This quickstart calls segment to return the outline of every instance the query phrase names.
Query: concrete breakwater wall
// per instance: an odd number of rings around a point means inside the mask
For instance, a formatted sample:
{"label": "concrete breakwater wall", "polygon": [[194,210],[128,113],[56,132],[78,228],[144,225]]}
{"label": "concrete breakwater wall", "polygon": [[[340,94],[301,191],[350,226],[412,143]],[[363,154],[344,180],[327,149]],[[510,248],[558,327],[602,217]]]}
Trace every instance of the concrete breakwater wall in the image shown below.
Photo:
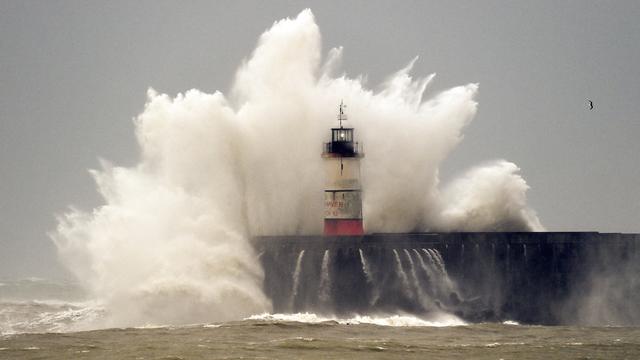
{"label": "concrete breakwater wall", "polygon": [[426,316],[440,312],[453,313],[468,321],[499,321],[510,320],[533,324],[583,324],[640,325],[640,234],[608,234],[592,232],[539,233],[418,233],[333,237],[311,236],[282,236],[258,237],[253,240],[265,272],[264,291],[271,298],[275,312],[310,312],[341,315],[351,314],[406,313]]}

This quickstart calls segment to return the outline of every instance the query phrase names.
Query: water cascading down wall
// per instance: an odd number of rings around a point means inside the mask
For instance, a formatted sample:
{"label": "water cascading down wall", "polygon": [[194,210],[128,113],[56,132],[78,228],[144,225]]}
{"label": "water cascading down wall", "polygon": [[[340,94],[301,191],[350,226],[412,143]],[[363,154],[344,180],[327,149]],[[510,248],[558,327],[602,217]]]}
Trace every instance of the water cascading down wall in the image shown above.
{"label": "water cascading down wall", "polygon": [[427,316],[440,312],[453,313],[465,320],[474,322],[511,320],[532,324],[596,324],[629,325],[640,324],[640,235],[634,234],[526,232],[520,233],[448,233],[376,234],[361,236],[287,236],[256,237],[254,243],[265,271],[264,290],[272,301],[275,312],[311,312],[336,315],[361,314],[394,314],[403,313]]}

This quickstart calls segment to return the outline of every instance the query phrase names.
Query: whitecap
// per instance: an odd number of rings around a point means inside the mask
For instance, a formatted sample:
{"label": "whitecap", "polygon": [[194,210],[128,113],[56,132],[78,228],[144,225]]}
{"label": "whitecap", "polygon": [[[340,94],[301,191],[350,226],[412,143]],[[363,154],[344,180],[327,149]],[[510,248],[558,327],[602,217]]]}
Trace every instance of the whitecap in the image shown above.
{"label": "whitecap", "polygon": [[317,315],[313,313],[305,313],[298,313],[288,314],[278,313],[274,314],[266,313],[253,315],[243,320],[269,321],[276,322],[290,322],[313,323],[318,323],[332,321],[336,321],[336,318],[322,317]]}
{"label": "whitecap", "polygon": [[408,315],[359,315],[349,318],[326,317],[311,313],[277,314],[264,313],[251,316],[243,320],[283,322],[293,322],[308,323],[312,324],[332,321],[342,325],[356,325],[365,324],[381,326],[402,327],[432,327],[463,326],[468,324],[452,314],[438,314],[429,318],[424,318]]}

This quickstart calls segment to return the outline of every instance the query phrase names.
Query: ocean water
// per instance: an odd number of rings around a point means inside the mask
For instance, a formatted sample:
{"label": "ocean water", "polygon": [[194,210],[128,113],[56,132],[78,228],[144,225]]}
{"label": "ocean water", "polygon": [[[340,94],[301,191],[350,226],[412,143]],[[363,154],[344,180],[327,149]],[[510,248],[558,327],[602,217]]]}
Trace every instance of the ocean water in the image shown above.
{"label": "ocean water", "polygon": [[640,359],[640,328],[600,327],[596,328],[528,326],[504,324],[479,324],[456,326],[395,325],[391,326],[363,323],[351,324],[334,321],[314,322],[303,322],[273,319],[248,319],[242,321],[218,324],[171,327],[117,329],[76,332],[4,335],[0,340],[0,358],[5,359],[343,359],[599,359]]}
{"label": "ocean water", "polygon": [[425,318],[399,314],[357,316],[338,318],[307,313],[291,314],[258,314],[240,321],[179,326],[150,326],[134,328],[96,328],[106,311],[97,303],[84,299],[82,292],[72,284],[59,284],[37,279],[28,279],[16,282],[0,281],[0,359],[346,359],[618,359],[640,359],[640,328],[630,327],[528,326],[513,322],[469,324],[449,315]]}

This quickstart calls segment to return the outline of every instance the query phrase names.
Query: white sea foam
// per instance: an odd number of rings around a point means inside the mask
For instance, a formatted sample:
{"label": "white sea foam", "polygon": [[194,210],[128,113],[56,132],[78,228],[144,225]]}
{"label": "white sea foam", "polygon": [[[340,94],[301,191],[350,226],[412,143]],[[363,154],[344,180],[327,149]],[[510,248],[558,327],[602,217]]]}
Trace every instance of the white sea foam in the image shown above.
{"label": "white sea foam", "polygon": [[336,108],[342,99],[349,105],[349,126],[355,126],[357,139],[367,145],[361,169],[364,192],[363,214],[367,232],[396,232],[422,230],[541,230],[543,226],[526,203],[527,184],[518,173],[519,167],[502,159],[476,168],[449,185],[439,186],[438,167],[462,139],[462,131],[475,115],[477,84],[460,85],[423,101],[423,94],[434,75],[414,79],[409,75],[415,59],[381,85],[378,93],[366,88],[360,77],[335,76],[342,49],[332,49],[323,65],[320,32],[310,10],[304,10],[296,18],[279,21],[261,36],[254,52],[238,70],[230,95],[191,90],[173,97],[149,89],[146,107],[134,122],[140,153],[139,162],[130,168],[102,162],[102,169],[91,171],[105,204],[90,211],[72,209],[61,217],[53,237],[63,261],[89,291],[108,308],[110,326],[132,326],[149,323],[176,324],[239,319],[253,313],[270,311],[271,304],[262,291],[263,272],[249,243],[251,235],[306,234],[322,233],[323,171],[320,146],[335,123]]}
{"label": "white sea foam", "polygon": [[507,342],[505,343],[496,342],[492,343],[488,343],[483,346],[491,348],[501,346],[506,346],[525,345],[525,343],[523,342]]}
{"label": "white sea foam", "polygon": [[312,313],[278,314],[266,314],[254,315],[244,319],[247,320],[277,322],[291,322],[312,323],[335,322],[344,325],[371,324],[381,326],[404,327],[416,327],[420,326],[429,327],[462,326],[467,324],[454,315],[443,313],[433,315],[428,318],[424,318],[408,315],[359,315],[349,318],[343,318],[322,316]]}
{"label": "white sea foam", "polygon": [[273,314],[269,313],[259,314],[253,315],[244,319],[245,320],[270,321],[268,322],[291,322],[314,323],[318,323],[330,321],[335,321],[334,318],[319,316],[314,313],[310,313],[279,313]]}
{"label": "white sea foam", "polygon": [[55,332],[63,332],[83,330],[94,327],[105,316],[105,310],[100,304],[92,301],[71,303],[55,300],[48,301],[28,301],[6,302],[0,303],[0,334]]}
{"label": "white sea foam", "polygon": [[457,326],[461,326],[466,325],[466,323],[454,315],[442,313],[431,317],[428,320],[413,316],[394,315],[386,317],[364,316],[357,316],[353,318],[342,321],[338,321],[341,323],[356,324],[372,324],[382,326],[419,326],[434,327]]}
{"label": "white sea foam", "polygon": [[206,324],[202,326],[205,328],[219,328],[223,325],[219,324]]}
{"label": "white sea foam", "polygon": [[[176,328],[176,326],[168,325],[167,325],[146,324],[143,325],[137,326],[131,328],[138,329],[171,329]],[[191,324],[188,324],[183,327],[189,327],[194,325]]]}

